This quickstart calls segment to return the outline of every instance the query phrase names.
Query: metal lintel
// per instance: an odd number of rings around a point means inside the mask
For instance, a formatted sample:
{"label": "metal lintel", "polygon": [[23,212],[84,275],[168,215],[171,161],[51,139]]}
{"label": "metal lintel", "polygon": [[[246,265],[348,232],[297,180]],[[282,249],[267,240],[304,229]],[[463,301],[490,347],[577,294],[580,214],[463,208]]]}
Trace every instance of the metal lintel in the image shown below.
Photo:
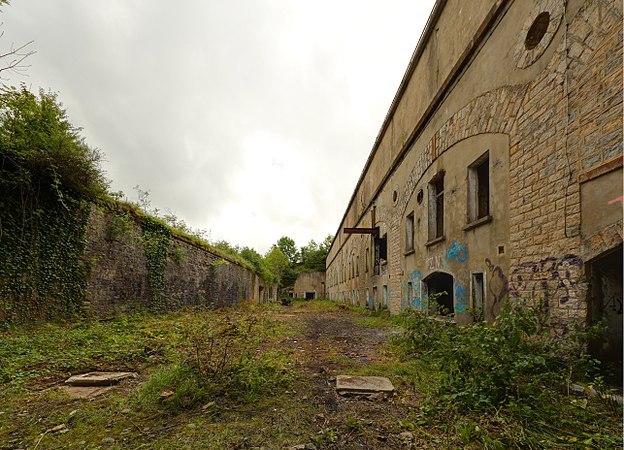
{"label": "metal lintel", "polygon": [[379,227],[367,228],[348,228],[346,227],[342,230],[347,234],[369,234],[377,236],[379,233]]}

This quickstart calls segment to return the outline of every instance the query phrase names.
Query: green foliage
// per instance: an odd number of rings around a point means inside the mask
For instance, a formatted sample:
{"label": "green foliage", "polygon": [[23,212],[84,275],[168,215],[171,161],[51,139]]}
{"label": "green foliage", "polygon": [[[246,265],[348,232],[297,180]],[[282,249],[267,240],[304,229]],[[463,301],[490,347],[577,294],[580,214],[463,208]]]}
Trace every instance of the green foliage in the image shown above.
{"label": "green foliage", "polygon": [[332,240],[331,234],[325,238],[325,240],[319,244],[312,240],[305,246],[301,247],[301,263],[297,270],[300,272],[308,272],[325,271],[326,265],[326,260]]}
{"label": "green foliage", "polygon": [[179,339],[177,359],[176,363],[163,367],[154,373],[142,388],[138,397],[141,405],[148,410],[162,402],[171,412],[188,408],[218,397],[227,397],[239,401],[248,402],[258,398],[261,394],[275,391],[288,385],[293,382],[292,367],[293,363],[289,355],[283,352],[262,348],[270,339],[275,328],[272,322],[253,314],[237,311],[228,311],[227,315],[216,318],[214,313],[197,313],[185,316],[177,324],[177,332]]}
{"label": "green foliage", "polygon": [[37,96],[22,88],[4,87],[0,93],[0,319],[17,320],[46,319],[71,315],[79,311],[84,295],[89,264],[81,260],[85,244],[84,238],[89,206],[85,201],[97,198],[106,191],[106,183],[99,167],[100,153],[87,146],[79,134],[79,129],[71,125],[55,94],[47,94],[42,91]]}
{"label": "green foliage", "polygon": [[288,258],[278,246],[273,245],[270,251],[265,256],[265,261],[268,268],[273,275],[280,286],[285,286],[285,276],[289,276],[290,263]]}
{"label": "green foliage", "polygon": [[148,278],[152,301],[154,306],[159,306],[163,294],[165,273],[169,243],[171,233],[169,228],[158,220],[148,216],[144,216],[141,224],[142,232],[142,240],[145,251],[147,270],[148,268]]}
{"label": "green foliage", "polygon": [[0,222],[2,226],[0,237],[0,320],[18,321],[47,319],[72,315],[79,311],[84,296],[89,265],[81,259],[85,245],[84,236],[89,208],[87,204],[67,198],[63,205],[52,193],[44,191],[37,193],[27,189],[17,191],[0,188]]}
{"label": "green foliage", "polygon": [[297,249],[295,242],[291,237],[283,236],[278,240],[276,245],[288,259],[289,263],[294,266],[299,262],[299,258],[300,254]]}
{"label": "green foliage", "polygon": [[40,91],[38,96],[28,91],[23,85],[20,89],[13,87],[4,87],[0,93],[0,184],[38,190],[42,188],[56,193],[59,201],[64,202],[65,196],[94,199],[105,193],[107,184],[99,166],[101,155],[98,151],[89,147],[79,133],[79,129],[70,124],[65,112],[57,100],[56,95]]}
{"label": "green foliage", "polygon": [[562,388],[573,376],[577,381],[586,379],[592,375],[594,368],[593,362],[572,342],[580,342],[579,337],[553,338],[541,320],[539,307],[513,309],[508,305],[492,325],[481,322],[465,326],[459,326],[432,318],[419,311],[411,312],[405,320],[406,332],[395,341],[409,354],[428,359],[440,369],[442,375],[438,389],[441,399],[473,409],[485,409],[505,407],[516,409],[526,416],[549,405],[548,396],[553,389]]}

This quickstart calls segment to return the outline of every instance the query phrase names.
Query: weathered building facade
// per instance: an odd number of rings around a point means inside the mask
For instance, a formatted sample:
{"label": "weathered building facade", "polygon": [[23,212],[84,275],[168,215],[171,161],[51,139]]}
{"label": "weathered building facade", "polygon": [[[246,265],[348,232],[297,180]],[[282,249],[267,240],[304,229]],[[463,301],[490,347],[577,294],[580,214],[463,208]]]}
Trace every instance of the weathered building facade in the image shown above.
{"label": "weathered building facade", "polygon": [[475,310],[491,321],[509,298],[541,301],[556,325],[564,329],[576,319],[591,322],[604,318],[609,322],[611,351],[622,346],[622,3],[614,0],[438,0],[419,42],[351,198],[327,258],[327,293],[331,299],[377,308],[386,307],[395,314],[407,308],[430,310],[428,300],[437,292],[438,313],[450,313],[459,324],[472,320]]}
{"label": "weathered building facade", "polygon": [[298,275],[293,288],[293,297],[298,298],[303,298],[307,300],[318,299],[323,299],[326,297],[325,286],[325,272],[316,271],[318,272],[303,272]]}

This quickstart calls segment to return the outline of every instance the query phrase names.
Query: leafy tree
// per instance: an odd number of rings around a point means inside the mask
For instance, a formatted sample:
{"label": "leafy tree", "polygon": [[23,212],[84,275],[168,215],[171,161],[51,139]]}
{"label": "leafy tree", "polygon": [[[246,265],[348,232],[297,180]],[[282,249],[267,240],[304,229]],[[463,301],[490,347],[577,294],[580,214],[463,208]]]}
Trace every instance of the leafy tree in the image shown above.
{"label": "leafy tree", "polygon": [[58,199],[62,202],[65,195],[78,198],[95,198],[105,193],[107,188],[107,183],[100,168],[101,154],[98,150],[89,147],[79,133],[80,129],[73,126],[69,121],[65,112],[54,94],[40,90],[38,96],[32,93],[23,84],[20,89],[13,87],[5,87],[0,90],[0,182],[7,186],[43,186],[52,189],[57,195]]}
{"label": "leafy tree", "polygon": [[331,235],[328,235],[323,242],[319,244],[312,240],[305,246],[301,247],[301,264],[298,271],[304,272],[321,271],[325,271],[327,254],[331,245],[332,239]]}
{"label": "leafy tree", "polygon": [[262,256],[257,251],[252,248],[247,247],[243,247],[240,252],[240,256],[250,263],[254,268],[257,273],[267,282],[276,282],[276,276],[270,269],[268,264]]}
{"label": "leafy tree", "polygon": [[281,249],[277,245],[273,245],[270,250],[265,257],[265,261],[269,269],[275,276],[276,280],[280,286],[285,286],[284,281],[284,276],[287,275],[290,268],[290,263],[288,258]]}
{"label": "leafy tree", "polygon": [[277,246],[287,257],[289,261],[292,266],[296,265],[299,261],[299,253],[295,244],[295,241],[291,238],[286,236],[282,236],[277,242]]}

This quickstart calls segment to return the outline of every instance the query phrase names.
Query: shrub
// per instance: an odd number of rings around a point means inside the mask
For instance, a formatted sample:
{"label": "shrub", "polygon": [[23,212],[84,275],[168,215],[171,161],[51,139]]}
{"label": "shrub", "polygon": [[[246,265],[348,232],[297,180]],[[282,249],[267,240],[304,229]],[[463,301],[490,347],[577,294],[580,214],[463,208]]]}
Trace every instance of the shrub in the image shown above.
{"label": "shrub", "polygon": [[13,87],[3,87],[0,93],[0,179],[5,185],[32,188],[41,186],[55,192],[61,202],[66,194],[76,198],[95,198],[106,192],[107,183],[99,166],[102,154],[97,150],[89,147],[79,133],[80,129],[71,125],[55,94],[40,91],[38,96],[32,93],[23,84],[20,89]]}
{"label": "shrub", "polygon": [[548,407],[547,395],[555,390],[564,386],[573,377],[580,379],[590,377],[595,369],[594,362],[580,350],[586,339],[586,334],[574,333],[564,338],[553,336],[540,317],[540,307],[522,308],[507,305],[493,324],[481,322],[465,326],[458,326],[431,318],[420,312],[412,312],[404,318],[406,332],[394,341],[406,353],[419,355],[437,366],[441,373],[437,389],[440,398],[473,409],[497,408],[503,406],[522,409],[526,417],[534,408]]}

